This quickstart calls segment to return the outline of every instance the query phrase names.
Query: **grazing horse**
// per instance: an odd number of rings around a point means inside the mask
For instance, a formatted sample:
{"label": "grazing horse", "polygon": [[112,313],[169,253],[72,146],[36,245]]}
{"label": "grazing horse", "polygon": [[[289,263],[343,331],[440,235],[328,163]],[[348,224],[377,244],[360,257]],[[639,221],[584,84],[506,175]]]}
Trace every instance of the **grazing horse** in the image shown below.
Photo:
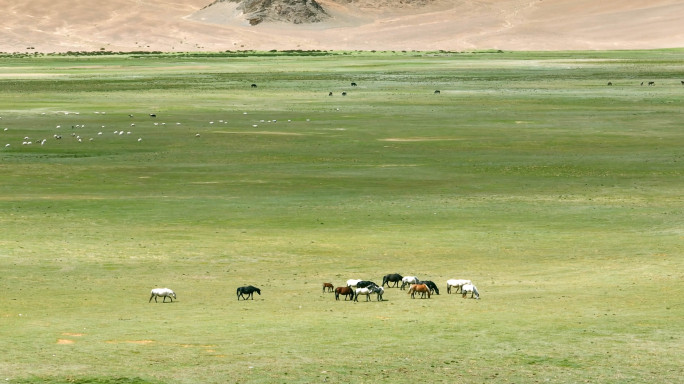
{"label": "grazing horse", "polygon": [[402,278],[402,284],[400,289],[404,290],[407,285],[416,284],[419,282],[418,278],[415,276],[406,276]]}
{"label": "grazing horse", "polygon": [[471,280],[461,279],[449,279],[451,280],[447,280],[447,293],[450,294],[453,287],[457,288],[456,289],[455,293],[458,293],[461,289],[463,285],[467,284],[471,284]]}
{"label": "grazing horse", "polygon": [[682,79],[681,84],[684,85],[684,80],[683,81]]}
{"label": "grazing horse", "polygon": [[251,88],[257,88],[257,84],[253,84],[255,83],[251,84]]}
{"label": "grazing horse", "polygon": [[157,297],[163,297],[163,301],[164,303],[167,297],[169,298],[172,303],[174,298],[175,300],[176,298],[176,294],[171,289],[165,288],[156,288],[151,290],[151,295],[149,301],[148,299],[148,303],[151,302],[152,298],[154,298],[156,303],[157,301]]}
{"label": "grazing horse", "polygon": [[389,289],[390,285],[390,281],[394,283],[394,287],[398,287],[398,283],[402,281],[403,276],[399,274],[388,274],[383,277],[383,281],[382,286],[384,287],[386,284]]}
{"label": "grazing horse", "polygon": [[354,82],[351,82],[351,86],[355,86],[354,87],[358,85]]}
{"label": "grazing horse", "polygon": [[354,302],[358,302],[358,299],[359,295],[365,295],[366,297],[366,301],[371,301],[370,296],[370,294],[374,292],[375,288],[376,287],[368,287],[364,288],[357,288],[355,292]]}
{"label": "grazing horse", "polygon": [[440,94],[440,90],[436,90],[435,89],[434,94]]}
{"label": "grazing horse", "polygon": [[341,94],[342,96],[346,96],[348,94],[346,92],[342,92]]}
{"label": "grazing horse", "polygon": [[430,297],[430,290],[427,285],[423,284],[412,284],[407,294],[411,294],[411,298],[415,298],[415,293],[417,292],[421,293],[421,298],[424,298],[427,293],[427,295],[428,300]]}
{"label": "grazing horse", "polygon": [[362,281],[364,280],[357,282],[356,287],[357,288],[366,288],[377,287],[377,284],[371,281]]}
{"label": "grazing horse", "polygon": [[466,299],[467,293],[471,293],[471,298],[480,299],[480,296],[478,291],[476,287],[471,283],[470,284],[466,284],[462,286],[462,297]]}
{"label": "grazing horse", "polygon": [[608,86],[612,86],[613,85],[612,82],[608,82],[607,84]]}
{"label": "grazing horse", "polygon": [[238,302],[242,296],[244,301],[251,297],[252,301],[253,299],[253,293],[256,292],[260,295],[260,289],[250,285],[251,286],[245,286],[237,288],[236,295],[237,293]]}
{"label": "grazing horse", "polygon": [[384,293],[384,289],[375,285],[363,288],[357,288],[355,292],[355,294],[354,301],[358,302],[358,300],[359,295],[365,295],[366,297],[366,301],[371,301],[370,296],[371,294],[376,293],[377,295],[378,301],[382,301],[382,294]]}
{"label": "grazing horse", "polygon": [[648,84],[648,86],[655,86],[655,82],[653,81],[649,81]]}
{"label": "grazing horse", "polygon": [[328,96],[333,96],[333,92],[329,92]]}
{"label": "grazing horse", "polygon": [[326,287],[328,292],[333,292],[334,288],[333,284],[325,282],[324,284],[323,282],[323,292],[326,292]]}
{"label": "grazing horse", "polygon": [[346,302],[348,296],[351,301],[354,297],[354,290],[350,287],[339,287],[335,288],[335,299],[338,300],[340,295],[344,295],[345,296],[345,300]]}
{"label": "grazing horse", "polygon": [[157,117],[156,114],[149,114],[149,116],[154,118]]}
{"label": "grazing horse", "polygon": [[376,286],[374,290],[377,295],[377,301],[384,301],[383,296],[384,292],[384,288],[382,287],[378,287]]}
{"label": "grazing horse", "polygon": [[430,281],[422,281],[422,283],[426,285],[430,290],[430,292],[435,294],[438,295],[439,295],[439,290],[437,286],[434,282]]}

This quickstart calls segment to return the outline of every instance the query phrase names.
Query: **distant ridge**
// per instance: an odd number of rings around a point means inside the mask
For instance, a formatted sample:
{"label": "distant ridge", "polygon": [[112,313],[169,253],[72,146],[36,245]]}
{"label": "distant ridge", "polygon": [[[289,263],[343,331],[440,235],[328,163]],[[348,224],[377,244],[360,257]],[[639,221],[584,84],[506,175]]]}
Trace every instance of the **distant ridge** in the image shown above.
{"label": "distant ridge", "polygon": [[85,1],[63,0],[0,0],[0,8],[3,12],[0,52],[38,53],[44,52],[93,51],[166,51],[173,52],[239,50],[437,50],[461,51],[482,50],[604,50],[684,48],[684,30],[681,19],[684,14],[684,0],[357,0],[91,0]]}

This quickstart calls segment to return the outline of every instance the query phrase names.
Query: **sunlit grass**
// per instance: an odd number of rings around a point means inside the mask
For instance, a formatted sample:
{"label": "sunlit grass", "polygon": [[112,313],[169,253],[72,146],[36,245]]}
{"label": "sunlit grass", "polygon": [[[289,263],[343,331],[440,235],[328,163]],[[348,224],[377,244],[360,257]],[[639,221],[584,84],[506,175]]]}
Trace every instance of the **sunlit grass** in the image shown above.
{"label": "sunlit grass", "polygon": [[[11,382],[175,383],[276,382],[592,382],[676,382],[681,375],[682,259],[682,122],[681,50],[642,52],[476,53],[332,53],[322,56],[250,55],[241,54],[2,58],[0,64],[10,75],[0,78],[0,182],[2,297],[0,328],[7,351],[0,360],[0,376]],[[397,272],[435,281],[443,292],[429,299],[412,299],[403,291],[388,288],[384,302],[337,302],[320,288],[323,281],[341,285],[350,277],[381,281],[384,274]],[[480,301],[445,294],[446,279],[471,278],[483,295]],[[167,285],[179,294],[174,304],[148,303],[150,288]],[[250,284],[262,287],[262,295],[249,302],[236,301],[235,288]],[[653,78],[656,87],[638,85]]]}

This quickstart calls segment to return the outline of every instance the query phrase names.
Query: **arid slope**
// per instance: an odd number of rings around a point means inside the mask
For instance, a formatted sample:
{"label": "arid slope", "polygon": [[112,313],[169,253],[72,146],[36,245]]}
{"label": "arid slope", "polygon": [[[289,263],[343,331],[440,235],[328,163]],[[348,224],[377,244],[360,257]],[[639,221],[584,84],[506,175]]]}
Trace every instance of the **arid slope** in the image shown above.
{"label": "arid slope", "polygon": [[677,0],[421,0],[318,0],[330,17],[320,22],[301,24],[268,21],[252,26],[238,8],[238,3],[224,2],[210,6],[212,0],[94,0],[87,2],[76,2],[69,0],[0,0],[0,8],[4,9],[0,37],[0,52],[51,52],[109,50],[118,51],[146,50],[177,51],[256,49],[264,50],[279,49],[430,50],[436,49],[453,50],[493,49],[516,50],[625,49],[684,47],[684,31],[677,16],[684,14],[684,2]]}

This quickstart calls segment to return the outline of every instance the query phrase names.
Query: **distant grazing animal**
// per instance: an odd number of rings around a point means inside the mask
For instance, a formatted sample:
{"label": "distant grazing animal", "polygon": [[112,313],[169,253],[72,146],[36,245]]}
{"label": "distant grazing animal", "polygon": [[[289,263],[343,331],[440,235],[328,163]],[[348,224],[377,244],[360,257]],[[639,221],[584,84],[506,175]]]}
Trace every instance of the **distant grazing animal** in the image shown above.
{"label": "distant grazing animal", "polygon": [[259,294],[260,296],[260,289],[250,285],[251,286],[245,286],[237,288],[236,292],[238,301],[239,301],[241,297],[245,300],[249,299],[251,297],[252,301],[253,299],[253,293],[255,292]]}
{"label": "distant grazing animal", "polygon": [[251,84],[251,88],[257,88],[257,84],[253,84],[255,83]]}
{"label": "distant grazing animal", "polygon": [[383,277],[383,282],[382,284],[383,288],[386,284],[388,288],[389,286],[390,288],[390,282],[394,283],[394,287],[398,287],[398,283],[402,281],[403,276],[399,274],[388,274]]}
{"label": "distant grazing animal", "polygon": [[653,81],[649,81],[648,84],[648,86],[655,86],[655,82]]}
{"label": "distant grazing animal", "polygon": [[440,94],[441,93],[440,90],[436,90],[435,89],[434,94]]}
{"label": "distant grazing animal", "polygon": [[336,288],[335,289],[335,299],[338,300],[340,295],[344,295],[345,296],[345,300],[346,302],[348,296],[350,300],[353,300],[354,296],[354,290],[350,287],[338,287]]}
{"label": "distant grazing animal", "polygon": [[169,298],[172,303],[174,298],[175,300],[176,298],[176,294],[171,289],[165,288],[156,288],[151,290],[151,295],[149,301],[148,299],[148,303],[151,302],[152,298],[154,298],[156,303],[157,301],[157,297],[163,297],[163,301],[164,303],[167,297]]}
{"label": "distant grazing animal", "polygon": [[640,85],[643,86],[644,84],[643,80]]}
{"label": "distant grazing animal", "polygon": [[613,85],[612,82],[608,82],[607,84],[608,86],[612,86]]}
{"label": "distant grazing animal", "polygon": [[457,294],[464,284],[472,284],[470,280],[462,279],[449,279],[451,280],[447,280],[447,293],[450,294],[452,290],[452,288],[456,288],[455,294],[456,292]]}
{"label": "distant grazing animal", "polygon": [[430,297],[430,290],[427,285],[423,284],[412,284],[407,294],[411,294],[411,298],[415,298],[415,293],[417,292],[421,293],[421,298],[424,298],[427,293],[427,295],[428,300]]}
{"label": "distant grazing animal", "polygon": [[333,96],[333,92],[329,92],[329,96]]}
{"label": "distant grazing animal", "polygon": [[334,288],[333,284],[331,283],[326,283],[328,282],[324,283],[323,284],[323,292],[326,292],[326,287],[328,292],[333,292]]}
{"label": "distant grazing animal", "polygon": [[437,286],[434,282],[430,281],[422,281],[422,283],[426,285],[430,290],[430,292],[435,294],[439,295],[439,290]]}
{"label": "distant grazing animal", "polygon": [[406,276],[402,278],[402,284],[400,289],[404,290],[406,286],[412,284],[417,284],[419,281],[417,277],[415,276]]}
{"label": "distant grazing animal", "polygon": [[154,118],[157,117],[156,114],[150,114],[149,116]]}
{"label": "distant grazing animal", "polygon": [[342,92],[342,96],[346,96],[348,94],[346,92]]}
{"label": "distant grazing animal", "polygon": [[354,82],[351,82],[351,86],[355,86],[354,87],[358,85]]}
{"label": "distant grazing animal", "polygon": [[683,81],[682,79],[681,84],[684,85],[684,80]]}
{"label": "distant grazing animal", "polygon": [[467,293],[471,293],[471,298],[480,299],[480,296],[478,291],[476,287],[472,284],[466,284],[462,286],[462,297],[466,299]]}

